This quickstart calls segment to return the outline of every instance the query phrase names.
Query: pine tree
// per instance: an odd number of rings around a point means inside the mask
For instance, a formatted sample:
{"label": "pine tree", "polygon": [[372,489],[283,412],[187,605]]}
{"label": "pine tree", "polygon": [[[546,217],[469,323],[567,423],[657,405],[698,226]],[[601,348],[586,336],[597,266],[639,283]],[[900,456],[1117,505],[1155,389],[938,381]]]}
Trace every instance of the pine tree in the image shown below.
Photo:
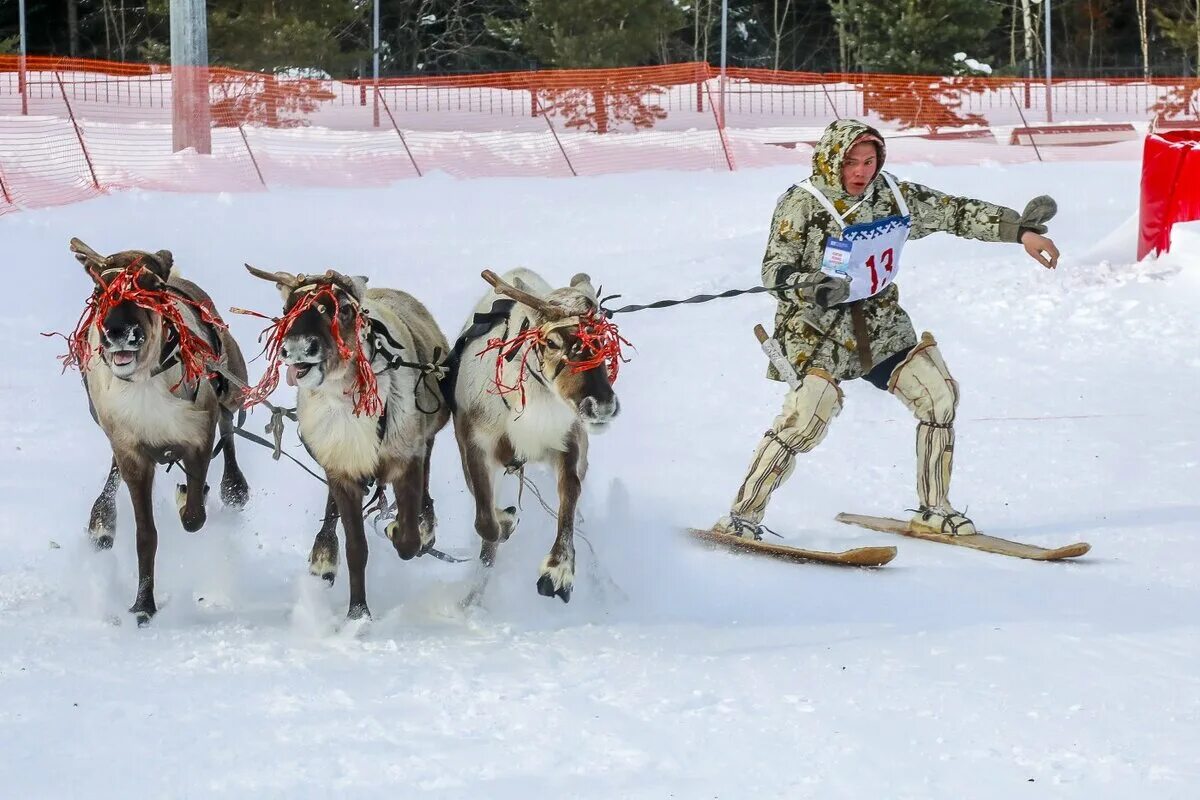
{"label": "pine tree", "polygon": [[210,60],[215,65],[230,65],[243,69],[271,72],[293,68],[342,72],[361,58],[361,50],[345,47],[347,34],[356,31],[361,32],[368,23],[367,11],[349,0],[213,0],[209,5],[208,27]]}
{"label": "pine tree", "polygon": [[[672,0],[590,0],[586,4],[574,0],[529,0],[527,17],[511,21],[492,21],[497,36],[524,50],[547,66],[578,68],[628,67],[656,61],[665,48],[667,38],[683,26],[684,16]],[[566,126],[606,133],[616,124],[627,121],[637,128],[651,127],[667,113],[651,99],[657,90],[653,85],[636,85],[626,78],[617,85],[609,85],[602,80],[589,87],[560,92],[540,92],[538,100],[543,111],[564,117]]]}
{"label": "pine tree", "polygon": [[585,3],[578,0],[529,0],[525,17],[519,20],[497,23],[495,27],[500,35],[547,66],[564,67],[628,67],[654,61],[663,48],[667,37],[679,30],[684,24],[683,15],[671,0],[591,0]]}
{"label": "pine tree", "polygon": [[841,0],[832,4],[835,16],[845,25],[845,35],[853,66],[868,72],[942,75],[952,68],[954,53],[963,52],[978,60],[986,60],[992,33],[1000,26],[1001,6],[985,0]]}
{"label": "pine tree", "polygon": [[1171,2],[1164,2],[1163,6],[1152,9],[1153,17],[1166,39],[1183,52],[1195,57],[1194,69],[1200,76],[1200,0],[1175,0]]}

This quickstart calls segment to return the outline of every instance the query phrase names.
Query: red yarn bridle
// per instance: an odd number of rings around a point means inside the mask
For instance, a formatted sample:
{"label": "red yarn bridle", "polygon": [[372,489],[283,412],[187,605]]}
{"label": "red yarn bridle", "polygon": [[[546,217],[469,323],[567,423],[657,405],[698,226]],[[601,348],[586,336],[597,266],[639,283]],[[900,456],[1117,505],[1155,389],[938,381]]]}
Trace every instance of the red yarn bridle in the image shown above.
{"label": "red yarn bridle", "polygon": [[[202,378],[213,377],[209,364],[219,363],[219,356],[207,341],[186,325],[178,304],[185,304],[195,309],[201,321],[219,330],[228,328],[211,306],[163,289],[150,289],[139,284],[138,279],[142,272],[149,274],[161,285],[163,279],[143,265],[141,256],[119,270],[108,270],[99,274],[89,268],[89,272],[97,282],[97,288],[85,304],[85,308],[71,334],[52,333],[42,334],[48,336],[62,336],[67,342],[68,352],[58,358],[63,362],[63,371],[74,366],[85,373],[97,351],[90,342],[90,331],[100,326],[111,311],[126,301],[159,315],[165,333],[168,328],[173,329],[178,339],[178,357],[183,373],[180,382],[172,386],[172,392],[184,383],[195,384]],[[114,271],[119,272],[106,286],[103,282],[103,277]]]}
{"label": "red yarn bridle", "polygon": [[332,304],[331,334],[340,359],[352,362],[354,373],[354,384],[349,393],[352,398],[355,415],[380,416],[384,407],[379,394],[377,379],[362,345],[362,331],[367,322],[366,315],[354,298],[347,295],[347,299],[355,311],[353,323],[354,348],[346,342],[339,319],[341,306],[337,291],[332,283],[322,282],[294,290],[293,294],[300,291],[306,292],[282,317],[273,318],[254,312],[237,309],[238,313],[244,313],[273,321],[260,335],[259,342],[265,340],[263,351],[269,362],[266,372],[257,384],[243,392],[243,406],[248,408],[264,402],[278,386],[283,344],[297,318],[315,306],[322,314],[326,310],[320,301],[327,300]]}
{"label": "red yarn bridle", "polygon": [[[620,364],[629,361],[622,353],[622,345],[631,346],[629,341],[619,335],[618,327],[594,309],[585,314],[568,317],[523,330],[509,339],[495,338],[488,339],[486,347],[477,354],[480,359],[490,352],[496,353],[491,393],[502,397],[515,393],[519,395],[522,409],[526,403],[525,382],[528,376],[528,363],[531,357],[540,358],[540,351],[547,345],[549,333],[557,329],[574,327],[576,337],[588,357],[580,361],[565,360],[573,375],[602,366],[606,367],[610,383],[615,383]],[[519,358],[520,362],[516,381],[511,386],[505,383],[503,377],[504,364]]]}

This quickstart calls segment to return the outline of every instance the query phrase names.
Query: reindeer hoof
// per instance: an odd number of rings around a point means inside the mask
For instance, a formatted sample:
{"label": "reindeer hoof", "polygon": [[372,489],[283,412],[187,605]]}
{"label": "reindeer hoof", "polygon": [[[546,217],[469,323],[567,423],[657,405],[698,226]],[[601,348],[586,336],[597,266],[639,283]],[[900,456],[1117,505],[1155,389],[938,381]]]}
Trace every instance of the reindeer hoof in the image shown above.
{"label": "reindeer hoof", "polygon": [[336,568],[314,564],[310,564],[310,574],[315,577],[319,578],[331,587],[335,584],[336,572]]}
{"label": "reindeer hoof", "polygon": [[204,525],[206,521],[206,512],[205,505],[210,487],[205,483],[203,493],[203,498],[198,509],[192,513],[188,513],[187,494],[186,485],[178,484],[176,488],[176,502],[181,521],[186,532],[193,533],[199,531]]}
{"label": "reindeer hoof", "polygon": [[249,494],[249,488],[244,479],[237,480],[223,480],[221,484],[221,498],[224,505],[239,510],[243,509],[247,505]]}
{"label": "reindeer hoof", "polygon": [[574,574],[573,561],[565,560],[559,563],[553,563],[548,555],[541,565],[540,575],[537,585],[539,594],[548,597],[558,597],[565,603],[569,601],[572,590]]}
{"label": "reindeer hoof", "polygon": [[370,620],[372,617],[368,607],[365,603],[360,603],[356,604],[351,604],[348,611],[347,619],[352,620],[366,619]]}
{"label": "reindeer hoof", "polygon": [[500,542],[507,541],[516,528],[519,521],[518,510],[516,506],[510,506],[498,511],[497,515],[500,528]]}
{"label": "reindeer hoof", "polygon": [[537,583],[537,589],[539,594],[546,597],[558,597],[565,603],[569,602],[572,588],[570,584],[568,584],[556,589],[552,577],[547,574],[540,577]]}
{"label": "reindeer hoof", "polygon": [[[397,553],[401,559],[406,561],[417,557],[423,553],[426,548],[419,533],[415,536],[406,536],[401,530],[400,525],[396,522],[390,522],[385,529],[385,534],[392,543]],[[429,546],[433,544],[431,539]]]}
{"label": "reindeer hoof", "polygon": [[136,624],[140,628],[148,626],[152,618],[156,613],[156,608],[152,606],[147,607],[136,604],[129,609],[129,612],[135,615]]}
{"label": "reindeer hoof", "polygon": [[546,597],[553,597],[558,596],[564,603],[568,603],[571,595],[572,585],[568,584],[556,589],[554,585],[554,579],[548,574],[544,574],[539,579],[537,583],[537,589],[539,594]]}
{"label": "reindeer hoof", "polygon": [[323,580],[330,586],[334,586],[338,563],[337,540],[331,535],[327,537],[319,534],[310,554],[309,570],[310,574]]}

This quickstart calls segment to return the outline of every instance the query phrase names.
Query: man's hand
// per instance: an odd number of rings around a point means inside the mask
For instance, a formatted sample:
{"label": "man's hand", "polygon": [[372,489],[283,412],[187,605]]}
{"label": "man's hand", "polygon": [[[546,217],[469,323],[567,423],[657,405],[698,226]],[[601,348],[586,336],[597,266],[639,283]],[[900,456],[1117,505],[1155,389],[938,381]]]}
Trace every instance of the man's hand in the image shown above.
{"label": "man's hand", "polygon": [[796,302],[809,303],[825,309],[844,302],[848,299],[850,291],[850,280],[830,275],[822,272],[800,273],[793,276],[789,282],[793,289]]}
{"label": "man's hand", "polygon": [[1021,243],[1028,254],[1034,259],[1048,269],[1055,269],[1060,255],[1056,246],[1050,238],[1028,229],[1021,237]]}

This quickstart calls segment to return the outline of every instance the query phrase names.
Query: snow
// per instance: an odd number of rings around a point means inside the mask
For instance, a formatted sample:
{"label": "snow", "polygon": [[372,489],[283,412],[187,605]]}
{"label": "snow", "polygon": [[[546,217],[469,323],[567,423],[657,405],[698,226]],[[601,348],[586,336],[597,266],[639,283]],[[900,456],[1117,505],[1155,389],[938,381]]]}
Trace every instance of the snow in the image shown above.
{"label": "snow", "polygon": [[[756,296],[618,318],[637,351],[618,379],[623,416],[591,446],[575,592],[568,606],[536,595],[537,568],[552,539],[552,524],[527,492],[519,530],[505,546],[480,609],[460,610],[475,568],[424,559],[404,564],[374,535],[366,585],[375,620],[363,628],[345,625],[346,569],[331,590],[307,576],[307,555],[324,503],[322,487],[292,464],[238,442],[253,499],[240,515],[211,502],[207,528],[185,535],[172,509],[173,472],[157,482],[159,616],[142,630],[128,616],[136,575],[131,508],[122,488],[116,548],[97,554],[86,547],[86,515],[109,467],[106,440],[89,418],[77,375],[58,375],[60,342],[37,334],[72,326],[91,286],[66,249],[72,235],[102,250],[164,248],[225,307],[275,312],[278,295],[240,265],[314,272],[333,265],[415,293],[452,336],[485,288],[478,271],[528,265],[560,285],[580,269],[628,303],[755,285],[774,199],[804,172],[793,168],[550,179],[455,180],[439,173],[381,188],[200,195],[133,192],[0,218],[13,294],[0,326],[6,348],[0,394],[5,460],[0,487],[0,771],[9,797],[143,797],[732,798],[1190,798],[1200,783],[1200,696],[1198,432],[1194,408],[1200,377],[1194,330],[1200,289],[1199,226],[1179,226],[1172,255],[1132,264],[1138,169],[1132,161],[896,168],[903,177],[1016,206],[1045,191],[1060,200],[1052,231],[1065,256],[1057,272],[1042,271],[1017,248],[934,236],[908,245],[899,287],[918,328],[934,330],[962,392],[954,498],[989,532],[1049,546],[1087,539],[1094,550],[1076,563],[1038,564],[835,525],[836,512],[899,513],[913,504],[912,421],[899,402],[859,381],[846,386],[846,410],[777,496],[767,521],[794,543],[814,549],[896,544],[898,559],[875,572],[789,564],[711,551],[682,538],[681,527],[711,523],[726,507],[755,444],[781,403],[750,329],[771,319],[772,303]],[[433,477],[441,548],[464,554],[478,547],[456,449],[448,429],[435,447]],[[243,349],[254,354],[259,321],[227,314]],[[536,469],[530,475],[552,497],[553,478]],[[306,458],[289,431],[289,453]]]}
{"label": "snow", "polygon": [[965,52],[956,52],[953,57],[954,61],[962,63],[968,68],[976,72],[991,75],[994,69],[988,64],[980,62],[973,58],[969,58]]}

